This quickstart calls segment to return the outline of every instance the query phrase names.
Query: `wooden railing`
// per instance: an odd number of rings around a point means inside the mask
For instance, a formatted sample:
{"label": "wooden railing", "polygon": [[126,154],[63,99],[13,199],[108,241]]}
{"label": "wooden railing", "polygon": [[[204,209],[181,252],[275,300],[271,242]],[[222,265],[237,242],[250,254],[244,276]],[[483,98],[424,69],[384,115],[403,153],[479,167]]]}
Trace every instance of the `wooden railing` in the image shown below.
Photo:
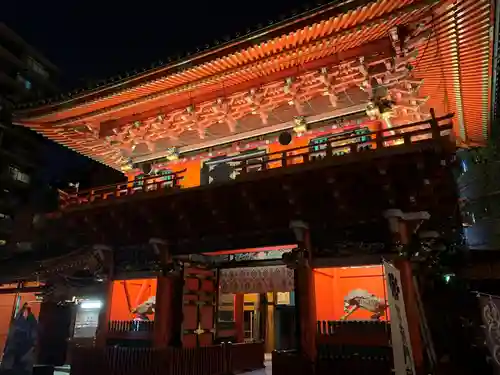
{"label": "wooden railing", "polygon": [[151,339],[154,329],[154,321],[147,321],[125,320],[112,320],[108,322],[108,338],[110,339],[114,338],[133,339]]}
{"label": "wooden railing", "polygon": [[368,320],[350,321],[317,321],[317,339],[318,345],[353,345],[376,346],[389,346],[390,324],[382,321],[372,321]]}
{"label": "wooden railing", "polygon": [[359,320],[361,321],[317,321],[317,345],[318,355],[316,363],[316,371],[318,375],[334,373],[342,374],[347,373],[354,375],[367,373],[379,375],[392,375],[393,362],[392,349],[389,344],[390,330],[390,324],[385,322]]}
{"label": "wooden railing", "polygon": [[[252,173],[267,171],[271,169],[288,167],[293,165],[311,163],[321,160],[340,157],[344,155],[371,152],[385,148],[411,144],[426,140],[439,140],[449,135],[452,131],[452,123],[453,113],[438,118],[434,117],[434,111],[431,110],[431,119],[382,130],[365,133],[361,135],[357,134],[341,137],[333,135],[320,143],[288,149],[284,151],[270,153],[263,155],[253,156],[235,161],[235,171],[237,175],[242,176]],[[156,192],[180,187],[180,182],[183,178],[182,174],[187,170],[183,170],[166,176],[150,176],[141,180],[142,184],[135,187],[132,182],[106,186],[74,193],[60,192],[60,199],[61,209],[68,206],[86,204],[101,200],[118,198],[138,193],[151,192]]]}
{"label": "wooden railing", "polygon": [[74,205],[79,205],[91,203],[102,200],[106,200],[120,197],[149,192],[155,192],[173,189],[180,187],[180,182],[184,178],[183,174],[187,169],[182,170],[159,176],[159,175],[145,177],[138,182],[126,182],[118,184],[108,185],[86,190],[71,192],[59,191],[59,200],[61,208]]}
{"label": "wooden railing", "polygon": [[255,370],[255,369],[264,368],[264,345],[260,342],[256,342],[254,343],[239,343],[227,345],[228,353],[229,354],[228,359],[229,368],[232,370],[231,373],[237,373]]}
{"label": "wooden railing", "polygon": [[[264,359],[263,343],[253,343],[251,344],[226,344],[195,348],[169,348],[163,349],[143,348],[109,347],[105,349],[97,348],[76,348],[72,356],[71,375],[209,375],[222,375],[236,373],[242,370],[255,370],[263,367]],[[259,344],[263,348],[256,348]],[[247,353],[246,358],[243,353]]]}
{"label": "wooden railing", "polygon": [[433,116],[435,112],[431,111],[432,118],[430,120],[412,123],[396,127],[369,132],[361,135],[354,134],[343,137],[331,136],[320,143],[288,149],[284,151],[269,153],[263,156],[255,156],[240,160],[235,168],[240,175],[252,172],[263,171],[276,168],[288,167],[294,165],[314,162],[328,158],[336,157],[403,145],[408,145],[426,140],[438,140],[450,135],[453,127],[451,121],[444,122],[452,119],[454,115],[450,114],[437,118]]}

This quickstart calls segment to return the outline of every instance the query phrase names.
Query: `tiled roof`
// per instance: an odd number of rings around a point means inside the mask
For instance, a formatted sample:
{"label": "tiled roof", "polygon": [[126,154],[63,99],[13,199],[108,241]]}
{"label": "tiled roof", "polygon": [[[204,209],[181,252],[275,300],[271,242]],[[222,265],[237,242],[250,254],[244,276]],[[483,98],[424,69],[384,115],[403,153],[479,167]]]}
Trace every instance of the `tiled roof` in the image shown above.
{"label": "tiled roof", "polygon": [[[211,83],[224,81],[227,86],[235,83],[233,76],[237,76],[239,81],[258,77],[263,64],[280,60],[280,67],[273,67],[273,70],[280,70],[322,57],[328,53],[313,53],[317,50],[324,49],[331,36],[340,36],[340,40],[329,40],[336,43],[340,41],[345,44],[340,48],[332,46],[327,50],[331,54],[381,37],[387,29],[384,16],[392,16],[406,17],[406,12],[421,8],[436,1],[422,0],[379,0],[314,23],[310,23],[272,38],[265,32],[252,36],[250,45],[222,55],[217,51],[211,52],[207,60],[197,65],[197,59],[193,58],[184,59],[170,66],[153,70],[111,86],[83,93],[79,97],[91,96],[92,99],[74,104],[75,100],[71,99],[32,109],[18,111],[20,116],[38,122],[53,122],[71,118],[79,119],[89,113],[120,106],[132,105],[137,102],[141,103],[154,97],[191,89]],[[372,22],[370,29],[365,27],[366,22]],[[298,59],[294,52],[300,53],[304,56]],[[338,5],[330,5],[331,10],[336,10]],[[254,71],[252,76],[248,77],[249,69]],[[402,12],[394,14],[398,9]]]}
{"label": "tiled roof", "polygon": [[16,122],[25,125],[70,148],[117,168],[116,156],[97,136],[94,142],[84,144],[70,129],[79,126],[113,124],[117,126],[177,109],[262,85],[326,65],[333,59],[340,60],[351,58],[350,54],[385,38],[395,26],[419,21],[421,25],[420,39],[425,38],[424,49],[420,48],[414,71],[415,78],[424,79],[420,93],[430,97],[428,104],[439,114],[455,112],[455,131],[462,143],[481,144],[487,139],[489,132],[491,101],[491,76],[493,7],[489,0],[434,1],[430,0],[378,0],[333,16],[325,17],[335,7],[321,8],[322,18],[305,17],[301,22],[286,24],[286,32],[279,33],[265,32],[253,37],[245,47],[224,54],[218,51],[204,57],[203,63],[193,57],[170,67],[177,69],[173,74],[168,66],[130,79],[125,86],[123,83],[79,95],[79,100],[72,99],[38,108],[21,111],[16,114]]}

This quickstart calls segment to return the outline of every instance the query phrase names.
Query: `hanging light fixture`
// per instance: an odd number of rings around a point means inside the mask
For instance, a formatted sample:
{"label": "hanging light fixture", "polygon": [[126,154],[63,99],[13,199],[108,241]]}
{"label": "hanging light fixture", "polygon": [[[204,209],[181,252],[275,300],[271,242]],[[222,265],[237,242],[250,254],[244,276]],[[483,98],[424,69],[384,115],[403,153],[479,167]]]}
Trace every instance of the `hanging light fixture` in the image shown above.
{"label": "hanging light fixture", "polygon": [[304,134],[307,130],[307,122],[305,116],[295,116],[294,119],[295,126],[294,126],[293,130],[296,135],[296,136],[300,136]]}
{"label": "hanging light fixture", "polygon": [[367,103],[366,109],[366,113],[371,120],[375,120],[379,118],[380,114],[380,112],[378,106],[373,102],[371,101]]}
{"label": "hanging light fixture", "polygon": [[168,161],[172,161],[180,159],[179,158],[179,152],[178,148],[174,147],[169,147],[167,150],[167,155],[165,156]]}

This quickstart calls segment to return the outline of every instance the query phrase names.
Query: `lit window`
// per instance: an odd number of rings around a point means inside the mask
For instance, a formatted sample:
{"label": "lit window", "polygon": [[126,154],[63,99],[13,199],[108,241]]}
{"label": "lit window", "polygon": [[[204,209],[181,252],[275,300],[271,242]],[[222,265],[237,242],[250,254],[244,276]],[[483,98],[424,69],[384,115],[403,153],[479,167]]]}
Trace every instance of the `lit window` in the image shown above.
{"label": "lit window", "polygon": [[28,174],[24,173],[17,168],[12,166],[9,167],[10,173],[11,175],[14,180],[19,181],[24,183],[28,183],[30,182],[30,178]]}

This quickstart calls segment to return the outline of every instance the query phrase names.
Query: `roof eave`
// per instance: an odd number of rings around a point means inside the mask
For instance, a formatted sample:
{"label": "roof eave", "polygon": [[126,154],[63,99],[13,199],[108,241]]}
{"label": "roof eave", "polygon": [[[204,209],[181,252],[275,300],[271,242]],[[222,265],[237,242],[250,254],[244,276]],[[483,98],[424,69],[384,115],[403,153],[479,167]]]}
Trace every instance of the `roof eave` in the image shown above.
{"label": "roof eave", "polygon": [[229,41],[221,45],[217,45],[196,53],[192,55],[188,55],[176,61],[161,67],[151,69],[133,76],[122,79],[117,82],[109,83],[99,87],[85,91],[78,95],[67,100],[53,103],[35,108],[19,109],[19,113],[28,113],[34,110],[44,111],[61,107],[70,107],[82,100],[92,100],[92,96],[97,98],[110,94],[107,92],[119,89],[124,89],[126,84],[138,85],[147,81],[156,79],[159,76],[163,76],[173,74],[180,69],[185,69],[187,64],[199,65],[203,63],[245,48],[245,44],[251,46],[264,41],[260,38],[267,40],[271,39],[277,35],[281,35],[288,32],[288,29],[296,29],[301,27],[303,22],[306,26],[312,22],[317,22],[368,4],[377,2],[377,0],[345,0],[336,5],[331,2],[277,23],[257,30],[245,35]]}

